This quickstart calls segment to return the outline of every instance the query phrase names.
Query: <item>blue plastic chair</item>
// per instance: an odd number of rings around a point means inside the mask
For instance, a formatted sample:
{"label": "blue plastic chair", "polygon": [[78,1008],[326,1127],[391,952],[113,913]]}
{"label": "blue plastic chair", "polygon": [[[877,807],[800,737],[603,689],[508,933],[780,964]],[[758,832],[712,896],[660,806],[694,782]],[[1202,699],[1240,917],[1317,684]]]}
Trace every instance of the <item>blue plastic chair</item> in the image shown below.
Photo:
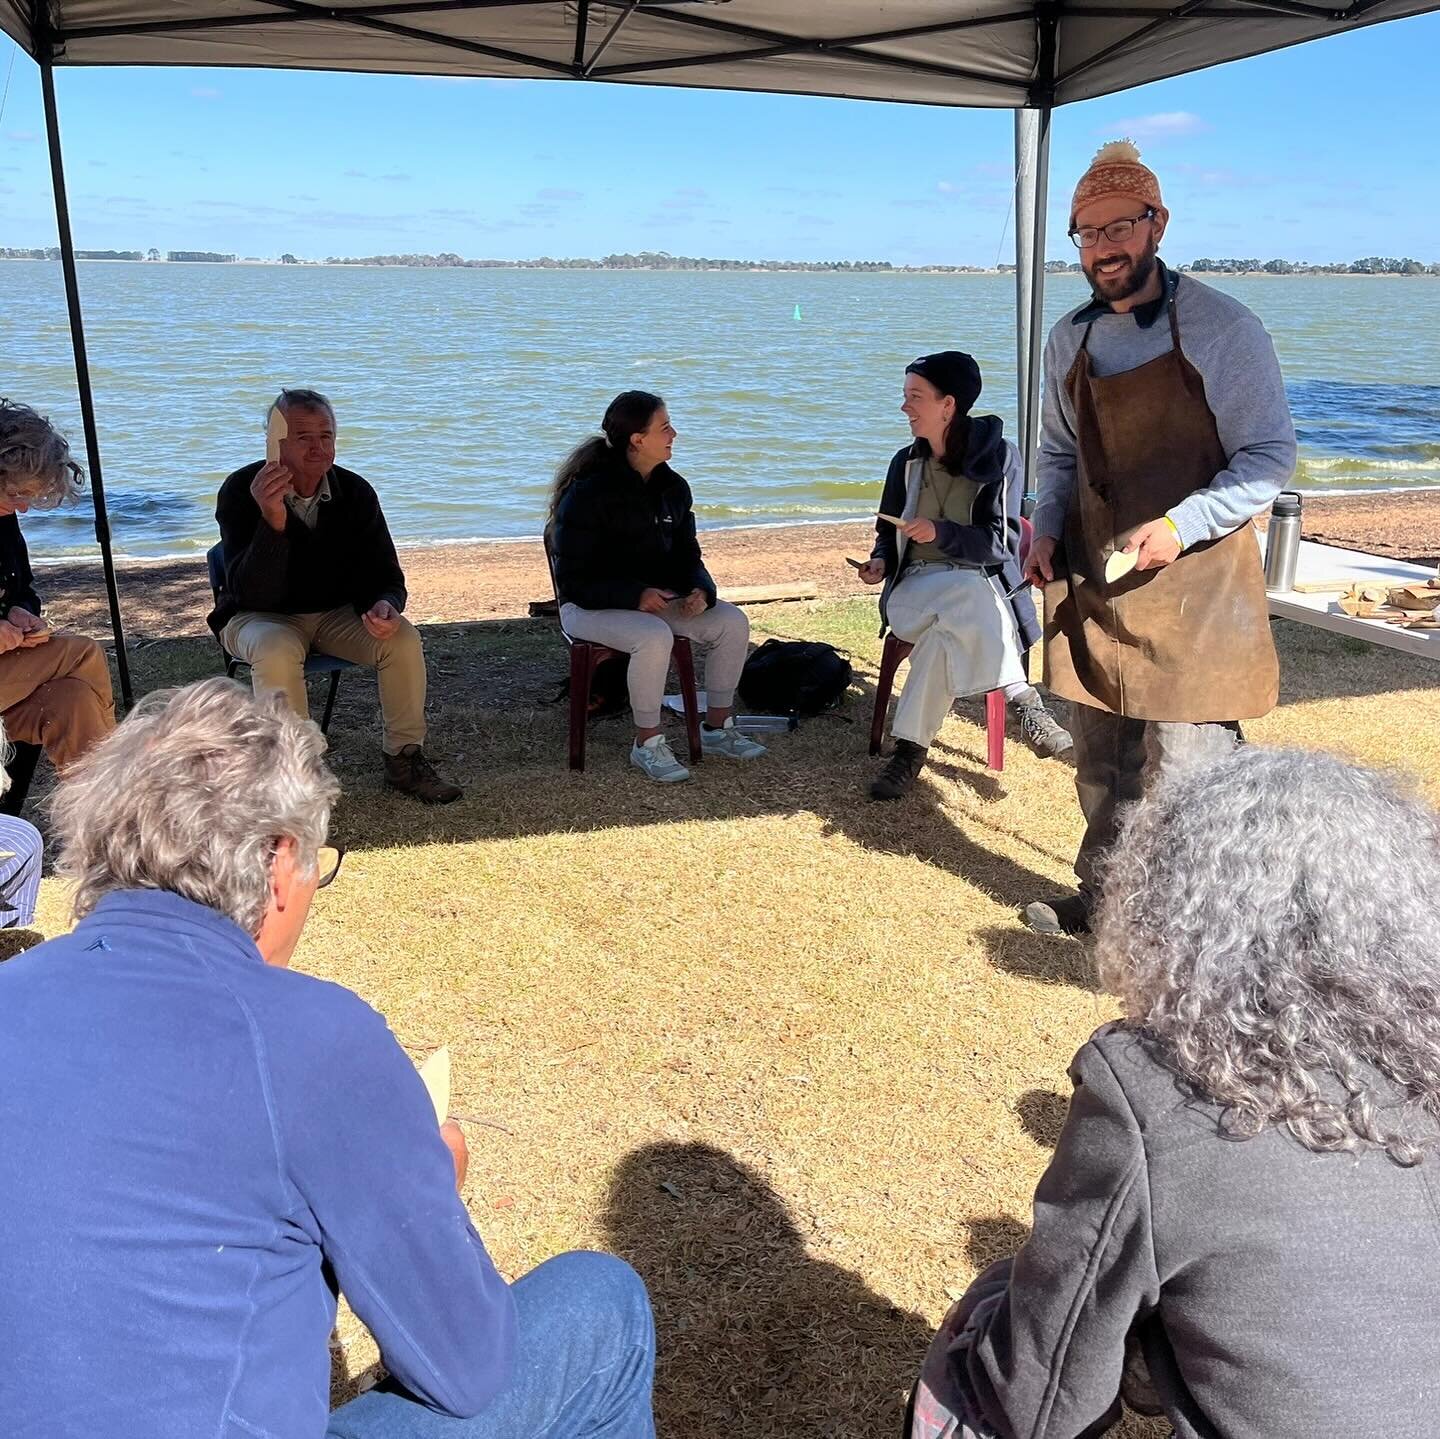
{"label": "blue plastic chair", "polygon": [[[307,679],[317,676],[329,676],[328,692],[321,725],[322,732],[327,734],[334,707],[341,673],[354,667],[354,663],[326,654],[311,652],[304,662],[304,674]],[[222,545],[216,544],[207,553],[207,570],[212,593],[218,603],[224,577]],[[231,655],[217,637],[225,663],[226,677],[234,678],[242,665],[248,668],[248,662]]]}

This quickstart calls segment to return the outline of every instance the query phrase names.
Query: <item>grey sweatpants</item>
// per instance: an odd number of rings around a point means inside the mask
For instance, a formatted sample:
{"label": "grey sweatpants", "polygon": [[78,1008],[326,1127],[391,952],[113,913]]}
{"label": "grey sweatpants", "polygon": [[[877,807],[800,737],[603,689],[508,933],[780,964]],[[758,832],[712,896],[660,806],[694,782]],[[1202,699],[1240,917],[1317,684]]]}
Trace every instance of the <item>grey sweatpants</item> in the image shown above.
{"label": "grey sweatpants", "polygon": [[1122,716],[1079,703],[1072,703],[1070,730],[1073,738],[1077,793],[1087,827],[1074,865],[1081,893],[1093,901],[1098,891],[1097,864],[1116,839],[1120,807],[1139,801],[1147,782],[1175,768],[1222,759],[1242,740],[1239,722],[1195,723],[1150,721]]}
{"label": "grey sweatpants", "polygon": [[573,638],[595,642],[630,655],[627,684],[636,728],[657,728],[675,634],[686,637],[703,657],[703,682],[710,708],[729,708],[748,653],[749,618],[735,605],[722,601],[694,618],[681,618],[674,603],[660,616],[641,611],[617,609],[590,610],[568,603],[561,606],[560,619],[565,632]]}

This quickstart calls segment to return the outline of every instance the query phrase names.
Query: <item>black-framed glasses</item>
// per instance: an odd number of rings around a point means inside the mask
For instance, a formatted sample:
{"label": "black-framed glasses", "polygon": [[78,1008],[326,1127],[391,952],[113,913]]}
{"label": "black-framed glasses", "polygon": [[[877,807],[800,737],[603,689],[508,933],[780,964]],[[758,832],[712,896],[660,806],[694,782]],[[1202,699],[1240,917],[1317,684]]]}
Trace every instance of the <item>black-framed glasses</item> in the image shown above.
{"label": "black-framed glasses", "polygon": [[1100,227],[1092,226],[1072,227],[1067,232],[1074,245],[1080,249],[1092,248],[1097,244],[1102,234],[1111,243],[1123,243],[1131,238],[1137,225],[1156,218],[1157,212],[1152,206],[1139,216],[1127,219],[1118,219]]}
{"label": "black-framed glasses", "polygon": [[333,882],[338,875],[345,855],[344,846],[327,846],[320,847],[317,853],[317,889],[323,889]]}

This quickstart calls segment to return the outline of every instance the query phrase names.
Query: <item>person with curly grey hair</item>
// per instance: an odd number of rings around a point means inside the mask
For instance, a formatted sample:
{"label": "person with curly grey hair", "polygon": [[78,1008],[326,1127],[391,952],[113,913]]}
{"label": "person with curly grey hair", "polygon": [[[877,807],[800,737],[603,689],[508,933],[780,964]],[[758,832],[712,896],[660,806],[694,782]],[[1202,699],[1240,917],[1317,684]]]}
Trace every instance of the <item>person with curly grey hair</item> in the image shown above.
{"label": "person with curly grey hair", "polygon": [[1436,1153],[1440,1132],[1440,950],[1435,941],[1440,815],[1394,780],[1321,754],[1245,749],[1213,764],[1165,774],[1126,819],[1103,876],[1095,939],[1100,981],[1121,1000],[1126,1018],[1102,1029],[1075,1056],[1070,1112],[1034,1201],[1034,1231],[1016,1256],[986,1269],[947,1318],[926,1359],[912,1405],[912,1439],[952,1437],[1100,1435],[1120,1418],[1122,1397],[1144,1412],[1165,1412],[1180,1439],[1226,1434],[1305,1439],[1328,1433],[1370,1439],[1433,1434],[1440,1331]]}
{"label": "person with curly grey hair", "polygon": [[[380,1016],[350,991],[288,969],[317,892],[337,876],[342,853],[325,845],[339,786],[323,762],[324,737],[275,695],[260,699],[220,678],[144,697],[124,723],[68,772],[53,803],[60,872],[72,881],[77,928],[0,967],[0,1215],[0,1325],[8,1339],[0,1381],[0,1434],[125,1439],[264,1434],[279,1439],[538,1439],[551,1434],[652,1439],[653,1326],[643,1285],[631,1269],[605,1254],[561,1254],[509,1285],[495,1269],[459,1195],[468,1164],[464,1135],[453,1118],[439,1125],[423,1080]],[[329,1414],[329,1351],[339,1290],[377,1339],[390,1381]]]}
{"label": "person with curly grey hair", "polygon": [[107,658],[95,641],[67,631],[52,631],[43,619],[26,545],[16,515],[73,502],[83,491],[83,472],[71,457],[67,441],[47,419],[28,406],[0,398],[0,717],[11,740],[43,746],[55,767],[62,771],[114,727],[114,701]]}

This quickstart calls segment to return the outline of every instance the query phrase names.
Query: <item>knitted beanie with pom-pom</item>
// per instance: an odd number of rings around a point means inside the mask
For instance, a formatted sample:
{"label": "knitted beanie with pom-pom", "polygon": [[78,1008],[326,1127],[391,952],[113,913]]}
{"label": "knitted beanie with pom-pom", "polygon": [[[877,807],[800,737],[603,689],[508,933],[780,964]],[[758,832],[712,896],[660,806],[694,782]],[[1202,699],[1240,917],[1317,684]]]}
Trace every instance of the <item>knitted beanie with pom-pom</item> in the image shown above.
{"label": "knitted beanie with pom-pom", "polygon": [[1119,195],[1132,197],[1164,216],[1169,216],[1162,202],[1159,181],[1153,172],[1141,163],[1139,150],[1129,139],[1109,142],[1101,147],[1077,185],[1072,201],[1070,219],[1072,226],[1079,208],[1099,199]]}

